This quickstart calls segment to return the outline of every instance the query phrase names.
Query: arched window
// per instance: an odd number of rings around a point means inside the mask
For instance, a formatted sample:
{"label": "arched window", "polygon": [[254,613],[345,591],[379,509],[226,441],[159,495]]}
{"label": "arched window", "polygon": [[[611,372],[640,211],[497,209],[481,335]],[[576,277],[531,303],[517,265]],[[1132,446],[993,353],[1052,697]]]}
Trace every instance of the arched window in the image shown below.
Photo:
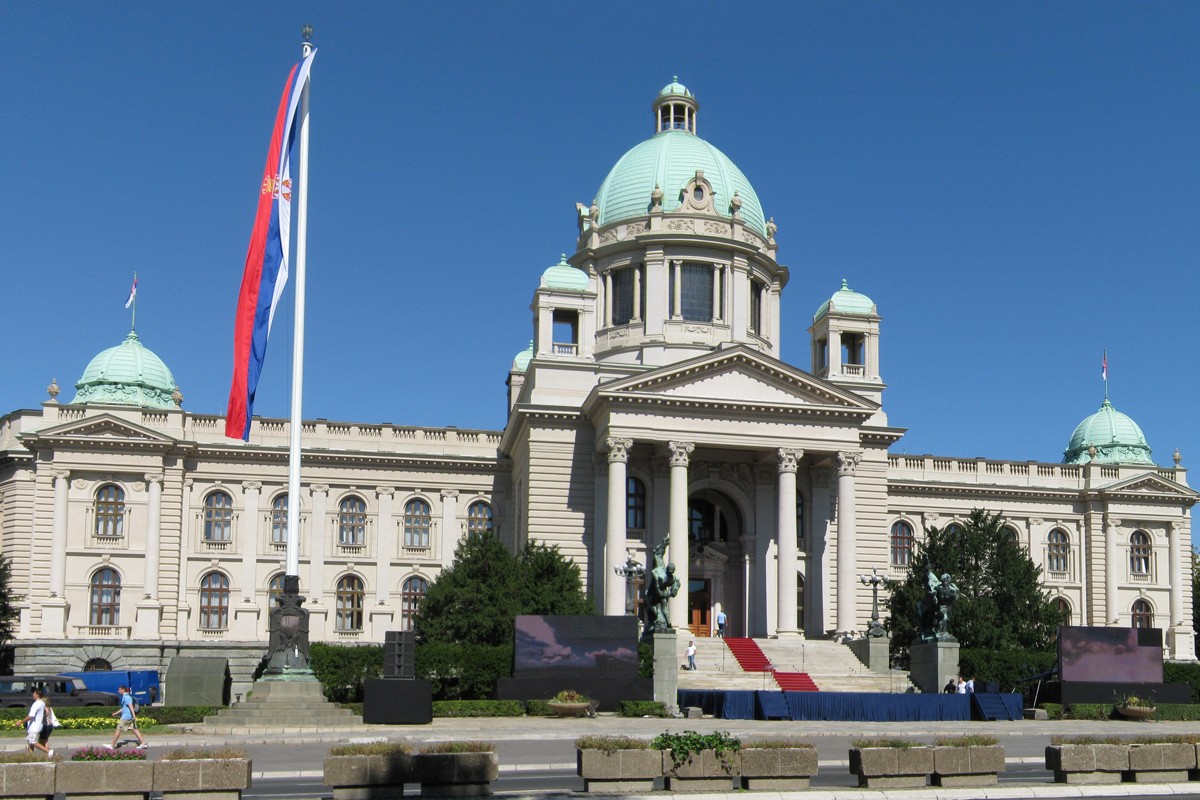
{"label": "arched window", "polygon": [[1072,612],[1070,604],[1065,598],[1059,597],[1055,599],[1055,604],[1058,610],[1060,617],[1061,625],[1070,625]]}
{"label": "arched window", "polygon": [[1151,540],[1148,534],[1140,530],[1134,532],[1130,539],[1130,568],[1132,573],[1136,575],[1148,575],[1150,571],[1152,548]]}
{"label": "arched window", "polygon": [[337,631],[361,631],[363,627],[363,615],[365,593],[363,581],[355,575],[346,575],[338,581],[336,589],[336,611],[335,626]]}
{"label": "arched window", "polygon": [[915,537],[911,525],[904,521],[897,521],[891,528],[890,551],[890,562],[892,566],[905,567],[909,565],[912,559],[913,550]]}
{"label": "arched window", "polygon": [[1068,534],[1061,529],[1055,528],[1048,533],[1047,540],[1047,555],[1048,571],[1052,572],[1065,573],[1069,570],[1070,540]]}
{"label": "arched window", "polygon": [[287,538],[288,504],[288,494],[284,493],[275,497],[272,503],[271,518],[271,543],[276,544],[286,544]]}
{"label": "arched window", "polygon": [[284,573],[279,573],[271,578],[268,585],[268,613],[278,605],[278,599],[284,594]]}
{"label": "arched window", "polygon": [[344,546],[363,546],[365,542],[366,514],[366,505],[363,499],[352,494],[341,501],[339,507],[339,545]]}
{"label": "arched window", "polygon": [[1138,599],[1133,604],[1131,610],[1131,617],[1132,627],[1137,628],[1154,628],[1154,614],[1153,609],[1149,602],[1143,599]]}
{"label": "arched window", "polygon": [[645,534],[646,524],[646,507],[647,503],[646,488],[643,481],[635,477],[627,477],[627,516],[626,525],[628,538],[634,540],[642,540]]}
{"label": "arched window", "polygon": [[491,533],[493,529],[493,513],[490,504],[483,500],[472,503],[468,508],[467,523],[468,533]]}
{"label": "arched window", "polygon": [[805,512],[804,497],[797,491],[796,498],[796,526],[797,546],[801,549],[805,549]]}
{"label": "arched window", "polygon": [[404,542],[406,547],[417,548],[426,548],[430,546],[430,532],[432,523],[430,505],[422,499],[415,498],[406,502],[404,517]]}
{"label": "arched window", "polygon": [[951,523],[943,528],[943,531],[946,537],[951,540],[957,539],[963,535],[963,527],[957,523]]}
{"label": "arched window", "polygon": [[1004,525],[1001,529],[1002,536],[1010,542],[1014,544],[1019,544],[1019,538],[1017,530],[1012,525]]}
{"label": "arched window", "polygon": [[125,510],[125,493],[121,488],[113,484],[106,484],[97,490],[95,498],[95,533],[96,537],[118,538],[123,535],[123,521]]}
{"label": "arched window", "polygon": [[426,579],[420,576],[411,576],[402,583],[401,602],[401,630],[412,630],[413,622],[421,601],[424,597],[428,589],[428,583]]}
{"label": "arched window", "polygon": [[226,630],[228,626],[228,618],[230,594],[230,586],[228,577],[219,572],[214,571],[206,574],[201,580],[200,586],[199,619],[199,627],[204,630]]}
{"label": "arched window", "polygon": [[120,624],[120,594],[121,580],[119,575],[114,569],[106,567],[98,570],[93,574],[90,583],[90,603],[89,616],[90,624],[94,626],[114,626]]}
{"label": "arched window", "polygon": [[97,657],[88,660],[83,667],[83,671],[112,671],[112,663],[105,659]]}
{"label": "arched window", "polygon": [[232,497],[224,491],[214,491],[206,496],[204,502],[204,522],[203,533],[205,541],[222,542],[231,541],[233,511],[232,510]]}

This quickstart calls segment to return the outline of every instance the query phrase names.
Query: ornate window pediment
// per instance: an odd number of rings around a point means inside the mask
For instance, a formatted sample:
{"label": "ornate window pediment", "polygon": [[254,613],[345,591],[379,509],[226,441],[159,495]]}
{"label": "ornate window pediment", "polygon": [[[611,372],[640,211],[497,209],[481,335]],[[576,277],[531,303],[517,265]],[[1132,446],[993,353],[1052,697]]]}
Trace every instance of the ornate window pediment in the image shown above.
{"label": "ornate window pediment", "polygon": [[697,170],[694,177],[690,180],[681,191],[681,206],[679,210],[683,212],[716,214],[714,195],[711,183],[705,178],[703,170]]}

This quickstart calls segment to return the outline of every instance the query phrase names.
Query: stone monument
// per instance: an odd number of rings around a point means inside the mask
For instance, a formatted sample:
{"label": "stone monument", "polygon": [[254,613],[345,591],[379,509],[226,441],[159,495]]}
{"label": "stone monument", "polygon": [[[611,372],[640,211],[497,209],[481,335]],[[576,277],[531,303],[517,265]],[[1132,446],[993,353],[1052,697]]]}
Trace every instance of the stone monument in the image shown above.
{"label": "stone monument", "polygon": [[923,693],[940,693],[945,685],[959,675],[959,642],[950,632],[951,608],[958,597],[959,591],[948,573],[937,576],[931,565],[926,563],[927,589],[924,598],[918,602],[919,639],[910,644],[910,679]]}
{"label": "stone monument", "polygon": [[644,609],[644,624],[643,639],[650,638],[652,643],[654,669],[653,688],[655,700],[665,704],[670,713],[677,709],[678,684],[677,645],[676,634],[670,623],[668,605],[670,598],[676,596],[680,588],[680,581],[675,575],[675,565],[666,563],[665,556],[669,542],[668,535],[653,550],[653,565],[647,577]]}

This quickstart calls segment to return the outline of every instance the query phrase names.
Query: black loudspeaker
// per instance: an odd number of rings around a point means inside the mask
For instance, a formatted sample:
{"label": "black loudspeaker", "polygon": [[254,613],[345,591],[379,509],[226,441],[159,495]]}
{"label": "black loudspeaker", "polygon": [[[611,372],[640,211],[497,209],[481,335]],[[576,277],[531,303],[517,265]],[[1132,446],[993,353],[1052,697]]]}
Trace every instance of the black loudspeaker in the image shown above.
{"label": "black loudspeaker", "polygon": [[363,717],[364,722],[370,724],[430,724],[432,719],[431,683],[424,680],[401,680],[373,679],[365,681]]}
{"label": "black loudspeaker", "polygon": [[414,678],[415,637],[413,631],[386,631],[385,635],[384,650],[384,666],[383,677],[392,679],[396,678],[409,679]]}

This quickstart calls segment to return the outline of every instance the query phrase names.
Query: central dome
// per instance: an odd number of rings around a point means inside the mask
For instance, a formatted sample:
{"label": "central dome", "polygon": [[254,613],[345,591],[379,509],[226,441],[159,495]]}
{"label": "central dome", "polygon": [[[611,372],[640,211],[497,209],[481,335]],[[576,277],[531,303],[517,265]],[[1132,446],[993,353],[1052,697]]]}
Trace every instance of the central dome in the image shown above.
{"label": "central dome", "polygon": [[141,344],[135,332],[131,331],[122,343],[103,351],[93,358],[76,384],[77,394],[71,402],[77,404],[106,404],[129,405],[147,408],[172,409],[178,407],[173,396],[178,389],[171,372],[159,357]]}
{"label": "central dome", "polygon": [[1077,426],[1064,453],[1064,464],[1081,464],[1093,461],[1100,463],[1129,463],[1152,464],[1151,451],[1141,429],[1132,418],[1116,410],[1106,397],[1099,411],[1087,417]]}
{"label": "central dome", "polygon": [[652,194],[657,186],[662,192],[663,212],[677,211],[684,205],[680,194],[700,169],[713,188],[714,207],[726,216],[735,192],[741,200],[741,212],[745,225],[763,236],[767,236],[767,225],[757,194],[741,170],[720,150],[695,134],[694,112],[697,107],[690,91],[675,81],[663,89],[655,103],[656,114],[665,106],[687,104],[687,117],[680,111],[670,119],[660,116],[659,132],[626,152],[612,168],[597,192],[594,201],[599,210],[599,225],[604,226],[622,220],[645,216],[649,213]]}

